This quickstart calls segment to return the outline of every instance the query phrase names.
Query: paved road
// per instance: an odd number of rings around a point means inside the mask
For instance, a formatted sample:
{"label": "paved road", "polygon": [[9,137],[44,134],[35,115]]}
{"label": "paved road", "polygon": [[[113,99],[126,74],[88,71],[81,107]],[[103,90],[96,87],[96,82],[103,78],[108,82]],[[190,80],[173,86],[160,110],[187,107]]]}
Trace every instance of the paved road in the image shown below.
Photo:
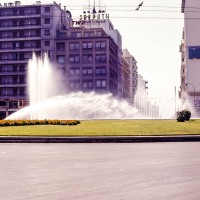
{"label": "paved road", "polygon": [[194,142],[192,143],[155,143],[101,144],[4,144],[0,144],[0,199],[3,200],[200,200],[200,143]]}

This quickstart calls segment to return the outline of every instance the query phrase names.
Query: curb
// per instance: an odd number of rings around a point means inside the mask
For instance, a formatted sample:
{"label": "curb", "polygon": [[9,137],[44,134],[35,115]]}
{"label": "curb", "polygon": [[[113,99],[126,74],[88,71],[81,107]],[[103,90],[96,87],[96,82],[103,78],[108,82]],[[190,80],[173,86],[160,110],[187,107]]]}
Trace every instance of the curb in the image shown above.
{"label": "curb", "polygon": [[51,137],[43,136],[39,137],[33,136],[0,136],[0,143],[137,143],[158,142],[196,142],[200,141],[200,135],[181,135],[179,136],[97,136],[93,136],[67,137]]}

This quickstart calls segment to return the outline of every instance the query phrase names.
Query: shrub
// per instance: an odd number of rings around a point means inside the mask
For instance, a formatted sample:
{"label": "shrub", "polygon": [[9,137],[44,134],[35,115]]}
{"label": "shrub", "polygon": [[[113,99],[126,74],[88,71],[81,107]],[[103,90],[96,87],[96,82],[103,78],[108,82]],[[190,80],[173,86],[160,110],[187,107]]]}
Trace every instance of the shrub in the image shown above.
{"label": "shrub", "polygon": [[60,125],[68,125],[67,122],[68,121],[62,121],[61,120]]}
{"label": "shrub", "polygon": [[191,112],[189,110],[185,109],[183,110],[182,110],[184,117],[186,121],[189,121],[191,116]]}
{"label": "shrub", "polygon": [[175,114],[177,114],[177,118],[176,118],[178,122],[180,122],[189,121],[191,116],[191,112],[189,110],[185,109],[181,111],[179,111]]}
{"label": "shrub", "polygon": [[184,115],[182,111],[179,111],[175,114],[177,114],[177,118],[176,118],[178,122],[184,122],[185,120],[185,119]]}

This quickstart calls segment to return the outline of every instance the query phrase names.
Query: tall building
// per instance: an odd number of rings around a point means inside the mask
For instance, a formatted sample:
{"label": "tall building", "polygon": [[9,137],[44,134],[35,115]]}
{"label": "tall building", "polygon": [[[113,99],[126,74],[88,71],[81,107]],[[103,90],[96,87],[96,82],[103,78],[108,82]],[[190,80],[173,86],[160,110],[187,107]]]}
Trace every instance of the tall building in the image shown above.
{"label": "tall building", "polygon": [[128,102],[133,102],[134,96],[135,96],[138,84],[138,79],[137,62],[135,58],[131,55],[127,49],[123,49],[122,66],[122,79],[123,97],[124,97],[130,101]]}
{"label": "tall building", "polygon": [[3,118],[26,104],[27,100],[27,82],[26,78],[27,68],[27,62],[31,58],[33,51],[38,56],[47,51],[51,60],[52,60],[54,55],[55,37],[57,31],[68,24],[69,24],[69,14],[65,9],[61,9],[61,5],[54,2],[50,4],[43,4],[39,1],[32,5],[21,5],[20,1],[16,1],[13,3],[5,3],[0,5],[0,118]]}
{"label": "tall building", "polygon": [[180,96],[183,101],[190,101],[190,104],[194,107],[196,111],[200,113],[200,67],[199,69],[200,63],[200,21],[197,19],[200,17],[199,13],[200,1],[198,0],[182,0],[182,10],[181,10],[184,15],[184,26],[182,40],[180,47],[181,57],[181,77]]}
{"label": "tall building", "polygon": [[119,70],[117,66],[118,57],[117,56],[118,47],[109,35],[101,28],[79,28],[71,27],[70,29],[66,30],[59,31],[57,34],[56,45],[56,50],[55,59],[59,68],[63,70],[65,84],[67,91],[77,91],[77,90],[85,92],[94,91],[100,93],[110,92],[114,94],[114,95],[118,95],[119,82]]}
{"label": "tall building", "polygon": [[83,11],[83,13],[77,21],[72,21],[71,26],[67,29],[60,30],[57,34],[56,45],[56,62],[63,71],[65,75],[65,80],[68,91],[80,90],[85,92],[88,91],[94,91],[99,93],[110,92],[118,96],[122,97],[122,45],[120,33],[114,27],[105,11],[96,11],[95,5],[90,11]]}

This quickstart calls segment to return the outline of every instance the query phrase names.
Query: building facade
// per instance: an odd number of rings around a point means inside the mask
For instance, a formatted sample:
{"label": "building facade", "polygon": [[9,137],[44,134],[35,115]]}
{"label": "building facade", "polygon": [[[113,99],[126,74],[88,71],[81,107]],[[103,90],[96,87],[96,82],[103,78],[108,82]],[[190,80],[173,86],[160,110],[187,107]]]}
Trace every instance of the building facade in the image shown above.
{"label": "building facade", "polygon": [[122,66],[122,81],[123,95],[129,102],[133,103],[134,97],[136,93],[138,84],[138,79],[137,62],[135,58],[131,55],[127,49],[123,49]]}
{"label": "building facade", "polygon": [[74,28],[72,27],[68,30],[62,30],[57,33],[55,59],[59,68],[64,70],[63,71],[66,89],[68,91],[81,91],[85,92],[94,91],[100,93],[110,92],[114,94],[114,95],[118,95],[119,79],[118,73],[119,69],[117,64],[118,58],[117,51],[118,53],[118,47],[109,35],[101,28]]}
{"label": "building facade", "polygon": [[68,14],[61,6],[54,2],[51,4],[42,4],[38,1],[32,5],[21,5],[20,1],[15,1],[14,3],[4,4],[0,4],[0,118],[3,118],[27,104],[28,95],[27,86],[27,64],[33,53],[39,56],[44,52],[48,52],[50,59],[53,60],[55,41],[55,37],[57,30],[68,24]]}
{"label": "building facade", "polygon": [[112,59],[108,62],[111,62],[115,69],[115,72],[117,72],[117,76],[114,72],[114,77],[118,77],[118,84],[117,88],[118,92],[117,93],[119,97],[123,97],[122,78],[122,39],[121,35],[117,29],[115,29],[110,19],[109,18],[109,14],[105,13],[107,12],[103,10],[97,10],[94,5],[92,9],[88,7],[88,11],[83,11],[83,13],[78,20],[79,21],[72,21],[74,22],[72,27],[75,26],[79,28],[86,29],[86,30],[95,29],[102,29],[103,32],[111,39],[109,40],[113,42],[113,44],[115,43],[116,48],[110,47],[106,49],[104,50],[106,50],[112,54],[115,54],[115,60]]}
{"label": "building facade", "polygon": [[181,69],[180,73],[181,75],[180,98],[184,101],[182,102],[189,101],[192,106],[197,113],[199,113],[200,111],[200,70],[199,65],[200,67],[200,24],[199,20],[197,20],[200,16],[198,9],[200,6],[200,1],[196,0],[182,0],[182,12],[184,15],[184,26],[181,45],[180,44],[181,60]]}

